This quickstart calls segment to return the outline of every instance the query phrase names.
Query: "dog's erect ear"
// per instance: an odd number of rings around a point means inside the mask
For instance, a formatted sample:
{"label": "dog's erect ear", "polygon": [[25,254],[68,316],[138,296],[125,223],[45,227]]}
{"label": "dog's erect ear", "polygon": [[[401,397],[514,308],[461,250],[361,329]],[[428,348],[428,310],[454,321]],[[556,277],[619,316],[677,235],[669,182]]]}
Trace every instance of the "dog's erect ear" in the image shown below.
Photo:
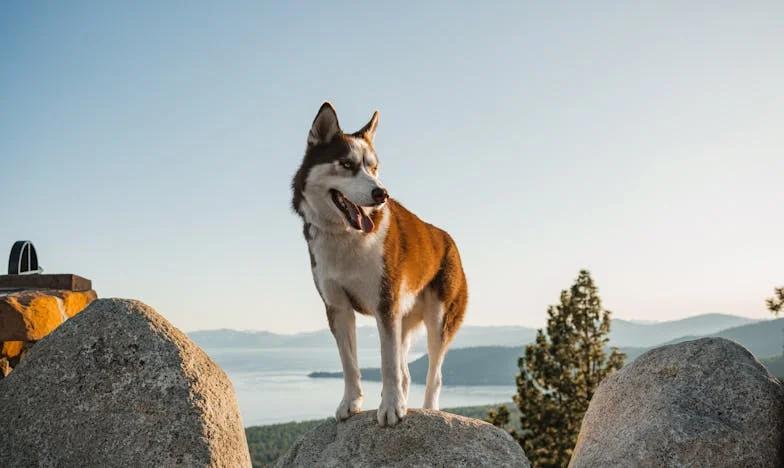
{"label": "dog's erect ear", "polygon": [[309,146],[330,142],[335,136],[341,132],[335,109],[329,102],[324,102],[316,115],[309,133],[307,141]]}
{"label": "dog's erect ear", "polygon": [[379,112],[380,111],[376,110],[368,123],[361,129],[354,134],[354,135],[363,137],[372,143],[374,139],[378,123],[379,116]]}

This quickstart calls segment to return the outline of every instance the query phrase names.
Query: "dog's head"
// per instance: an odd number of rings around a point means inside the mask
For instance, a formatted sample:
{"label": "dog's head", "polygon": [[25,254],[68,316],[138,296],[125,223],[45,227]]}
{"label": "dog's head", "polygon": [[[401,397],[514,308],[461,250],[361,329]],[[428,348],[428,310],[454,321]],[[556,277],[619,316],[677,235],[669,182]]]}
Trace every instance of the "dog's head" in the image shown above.
{"label": "dog's head", "polygon": [[388,192],[378,178],[378,160],[373,145],[378,122],[378,111],[374,112],[369,122],[360,130],[351,134],[344,133],[339,125],[335,109],[329,102],[325,102],[318,111],[308,135],[306,152],[303,161],[292,182],[294,210],[308,222],[323,227],[341,227],[369,233],[373,231],[374,224],[370,216],[382,207],[388,198]]}

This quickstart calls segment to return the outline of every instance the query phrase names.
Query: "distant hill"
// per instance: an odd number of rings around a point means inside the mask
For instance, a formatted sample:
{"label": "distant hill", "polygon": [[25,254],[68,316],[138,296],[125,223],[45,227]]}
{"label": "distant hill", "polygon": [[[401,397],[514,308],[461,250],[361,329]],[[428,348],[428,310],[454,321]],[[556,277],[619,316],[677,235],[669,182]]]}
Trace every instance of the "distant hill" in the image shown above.
{"label": "distant hill", "polygon": [[460,328],[449,348],[460,348],[488,346],[520,347],[535,340],[537,330],[532,328],[517,326],[473,326],[467,325]]}
{"label": "distant hill", "polygon": [[[187,334],[196,344],[203,348],[331,348],[335,346],[335,342],[331,332],[327,329],[310,332],[287,335],[283,334],[277,334],[265,331],[239,331],[227,329],[193,331]],[[358,327],[357,332],[358,348],[377,348],[379,344],[378,333],[376,327]]]}
{"label": "distant hill", "polygon": [[784,380],[784,355],[779,355],[774,357],[764,358],[760,360],[763,364],[773,376],[775,376],[781,380]]}
{"label": "distant hill", "polygon": [[[517,360],[524,353],[523,348],[501,347],[473,347],[451,349],[447,354],[442,367],[442,384],[447,385],[505,385],[514,386],[515,376],[518,372]],[[429,358],[425,355],[410,363],[409,367],[412,383],[425,384]],[[361,370],[362,379],[369,381],[381,381],[380,368],[365,368]],[[342,378],[342,372],[312,372],[309,377],[318,378]]]}
{"label": "distant hill", "polygon": [[196,331],[188,333],[189,338],[202,348],[229,348],[246,347],[250,348],[265,347],[276,347],[283,341],[283,336],[264,331],[240,331],[229,329],[217,329],[215,330]]}
{"label": "distant hill", "polygon": [[[224,329],[191,332],[187,335],[201,348],[331,348],[335,346],[335,341],[330,331],[326,329],[313,332],[301,333],[289,335],[279,334],[263,331],[240,331]],[[498,346],[517,346],[534,341],[536,330],[519,326],[497,327],[463,326],[450,347],[455,348],[497,345]],[[357,328],[357,336],[358,348],[364,349],[369,348],[377,349],[379,345],[378,330],[374,327],[365,326]],[[425,330],[421,328],[411,349],[416,352],[426,352]]]}
{"label": "distant hill", "polygon": [[713,334],[723,330],[749,324],[757,323],[761,321],[738,316],[719,314],[704,314],[679,320],[654,323],[643,323],[617,319],[612,320],[610,337],[612,345],[620,347],[630,346],[641,347],[648,347],[657,345],[686,336],[703,336]]}
{"label": "distant hill", "polygon": [[[737,341],[759,358],[781,355],[783,350],[784,340],[784,318],[780,318],[771,320],[761,321],[720,331],[699,336],[705,336],[723,337]],[[698,336],[686,336],[672,340],[665,344],[675,343],[697,338]]]}
{"label": "distant hill", "polygon": [[[519,371],[517,364],[519,359],[524,353],[524,347],[473,347],[452,349],[447,354],[442,367],[442,384],[447,385],[461,385],[465,386],[480,385],[515,385],[515,378]],[[409,367],[412,383],[425,384],[429,357],[425,355],[409,363]],[[379,368],[363,368],[361,371],[362,379],[369,381],[381,381],[381,373]],[[317,371],[308,375],[313,378],[342,378],[342,372],[325,372]],[[635,359],[648,348],[621,348],[622,352],[626,353],[629,361]]]}
{"label": "distant hill", "polygon": [[[611,345],[621,347],[649,347],[686,336],[701,336],[713,334],[726,329],[759,322],[752,319],[737,316],[717,314],[706,314],[675,321],[655,323],[646,323],[616,319],[611,322]],[[326,329],[313,332],[288,335],[277,334],[264,331],[241,331],[223,329],[191,332],[189,337],[203,348],[330,348],[336,345],[331,333]],[[466,325],[461,328],[451,345],[451,349],[460,348],[488,346],[521,347],[534,341],[536,329],[518,326],[474,326]],[[379,344],[376,327],[365,326],[357,329],[358,348],[378,348]],[[414,341],[413,351],[423,353],[426,349],[425,340],[421,338],[425,330],[420,330],[420,338]]]}

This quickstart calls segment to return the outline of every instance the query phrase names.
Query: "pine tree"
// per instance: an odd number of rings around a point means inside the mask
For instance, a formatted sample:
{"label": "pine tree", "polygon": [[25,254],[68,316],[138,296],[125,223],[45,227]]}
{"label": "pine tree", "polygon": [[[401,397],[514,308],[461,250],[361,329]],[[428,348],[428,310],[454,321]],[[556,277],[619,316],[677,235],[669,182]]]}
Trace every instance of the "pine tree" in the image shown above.
{"label": "pine tree", "polygon": [[[492,409],[488,411],[488,417],[484,420],[486,421],[494,425],[494,426],[504,428],[508,426],[510,422],[510,413],[508,409],[505,405],[499,405],[496,409]],[[516,440],[517,436],[516,431],[510,429],[510,433]]]}
{"label": "pine tree", "polygon": [[[774,316],[778,316],[780,312],[784,309],[784,287],[778,287],[774,289],[774,297],[766,299],[767,308]],[[784,356],[784,346],[782,346],[782,356]]]}
{"label": "pine tree", "polygon": [[774,289],[774,297],[766,299],[767,306],[770,312],[774,314],[774,316],[778,316],[778,315],[784,307],[784,287],[779,287]]}
{"label": "pine tree", "polygon": [[[613,347],[608,357],[605,349],[609,341],[610,323],[610,312],[603,309],[597,288],[587,270],[581,270],[574,286],[561,292],[559,305],[549,307],[546,332],[538,329],[535,343],[526,346],[525,355],[517,361],[520,372],[516,378],[518,391],[513,400],[521,412],[521,431],[511,433],[524,449],[528,458],[535,467],[567,467],[577,439],[582,419],[595,390],[603,379],[622,367],[626,356]],[[488,420],[498,426],[505,427],[509,417],[505,407],[490,412]]]}

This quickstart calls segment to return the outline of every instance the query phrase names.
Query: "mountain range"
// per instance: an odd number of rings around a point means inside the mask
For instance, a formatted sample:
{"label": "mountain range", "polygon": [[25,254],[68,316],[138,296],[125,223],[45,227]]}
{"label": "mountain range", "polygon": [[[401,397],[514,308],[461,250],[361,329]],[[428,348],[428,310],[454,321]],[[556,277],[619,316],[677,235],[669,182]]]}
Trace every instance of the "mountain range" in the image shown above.
{"label": "mountain range", "polygon": [[[525,353],[524,347],[480,346],[474,347],[452,349],[446,356],[442,369],[444,385],[512,385],[519,370],[517,366],[518,358]],[[784,354],[781,347],[784,342],[784,318],[773,320],[761,321],[702,335],[724,337],[738,342],[755,354],[774,376],[784,379]],[[409,363],[412,383],[425,384],[429,358],[425,355]],[[620,351],[627,355],[626,364],[657,345],[650,347],[620,347]],[[371,381],[381,381],[380,368],[366,368],[361,370],[362,378]],[[314,372],[309,375],[315,378],[342,378],[342,372]],[[693,335],[679,338],[662,344],[670,344],[700,337]]]}
{"label": "mountain range", "polygon": [[685,336],[702,336],[714,334],[731,328],[760,323],[761,321],[738,316],[721,314],[704,314],[678,320],[653,323],[643,323],[616,319],[612,320],[610,336],[611,344],[620,347],[649,347],[672,341]]}
{"label": "mountain range", "polygon": [[[614,319],[611,326],[610,345],[618,347],[627,355],[627,364],[653,347],[708,336],[717,336],[735,340],[747,348],[765,364],[773,374],[781,377],[784,372],[784,360],[782,352],[784,341],[784,318],[769,320],[756,320],[732,315],[706,314],[673,321],[650,323]],[[536,329],[517,326],[465,326],[460,329],[446,357],[442,371],[444,385],[512,385],[517,371],[517,360],[524,352],[525,345],[534,341]],[[262,331],[240,331],[223,329],[192,332],[188,334],[200,347],[207,349],[234,348],[331,349],[336,345],[329,330],[285,335]],[[378,333],[374,327],[358,327],[358,348],[378,349]],[[411,379],[415,383],[424,383],[427,370],[427,355],[410,362]],[[366,368],[362,370],[363,380],[380,380],[380,369]],[[341,372],[312,372],[311,377],[334,378],[341,377]],[[419,338],[412,351],[423,353],[426,340]]]}
{"label": "mountain range", "polygon": [[[712,335],[735,327],[752,326],[750,333],[757,334],[754,324],[769,323],[738,316],[718,314],[705,314],[674,321],[651,323],[644,323],[619,319],[612,319],[610,338],[611,345],[621,347],[637,347],[644,348],[688,337]],[[225,329],[190,332],[188,336],[202,348],[330,348],[335,346],[332,335],[328,329],[311,332],[288,335],[271,333],[266,331],[241,331]],[[519,326],[466,326],[461,327],[452,344],[451,349],[484,346],[521,347],[535,339],[536,329]],[[379,346],[378,333],[375,327],[366,326],[357,328],[358,348],[375,348]],[[420,338],[414,342],[412,349],[415,352],[426,352],[425,340]],[[781,332],[779,328],[777,339],[780,347]],[[748,332],[739,330],[740,336]],[[420,335],[424,335],[424,330],[420,330]]]}

